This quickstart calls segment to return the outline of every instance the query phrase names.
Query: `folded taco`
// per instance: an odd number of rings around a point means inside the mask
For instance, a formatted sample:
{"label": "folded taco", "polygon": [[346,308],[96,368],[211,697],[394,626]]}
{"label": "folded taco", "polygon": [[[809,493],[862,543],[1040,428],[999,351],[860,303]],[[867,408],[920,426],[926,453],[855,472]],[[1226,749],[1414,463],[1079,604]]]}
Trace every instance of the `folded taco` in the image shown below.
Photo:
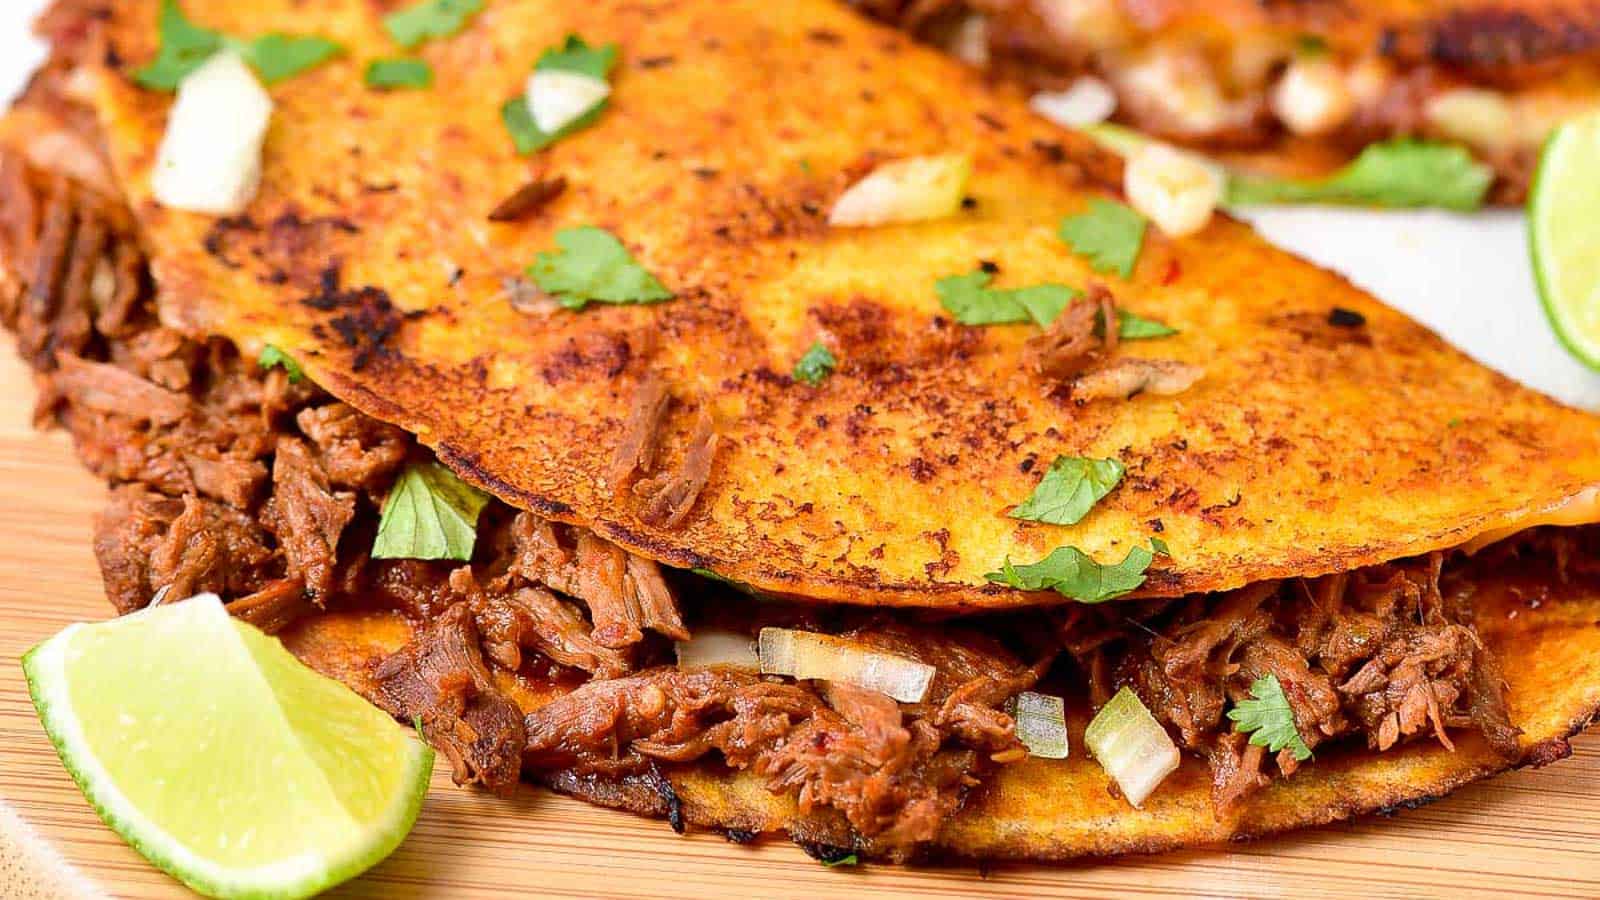
{"label": "folded taco", "polygon": [[[94,543],[111,601],[122,612],[210,590],[307,661],[409,722],[450,759],[458,781],[506,791],[524,777],[595,802],[749,836],[783,831],[823,856],[1049,858],[1161,849],[1271,832],[1412,802],[1507,768],[1557,760],[1600,703],[1597,554],[1600,434],[1592,420],[1475,365],[1417,324],[1223,217],[1187,239],[1169,239],[1124,202],[1120,162],[936,53],[830,3],[568,4],[499,0],[416,27],[361,2],[260,1],[214,9],[131,1],[104,15],[64,2],[42,21],[55,53],[0,128],[5,320],[40,379],[41,415],[72,432],[85,464],[114,485]],[[428,78],[374,75],[399,58]]]}

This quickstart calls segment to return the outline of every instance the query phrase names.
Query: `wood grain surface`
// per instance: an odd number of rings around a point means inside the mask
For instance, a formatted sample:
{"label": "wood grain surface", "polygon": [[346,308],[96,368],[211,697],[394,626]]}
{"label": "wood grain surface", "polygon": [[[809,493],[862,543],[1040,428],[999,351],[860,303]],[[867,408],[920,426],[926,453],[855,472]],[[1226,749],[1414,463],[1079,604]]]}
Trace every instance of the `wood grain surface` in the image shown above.
{"label": "wood grain surface", "polygon": [[[1466,788],[1446,800],[1389,818],[1372,817],[1265,841],[1202,851],[1055,867],[825,868],[783,841],[736,846],[709,832],[677,836],[665,824],[588,806],[529,786],[507,801],[452,787],[442,762],[420,821],[404,845],[387,861],[334,893],[346,897],[436,897],[843,898],[870,892],[887,896],[966,897],[1283,897],[1600,896],[1600,735],[1574,740],[1575,756],[1540,771],[1522,771]],[[100,823],[63,770],[30,707],[18,660],[23,651],[73,621],[104,618],[108,613],[90,547],[92,517],[102,501],[103,487],[78,466],[65,436],[31,429],[31,381],[6,344],[0,351],[0,797],[29,828],[0,811],[0,896],[24,896],[15,867],[71,865],[108,895],[143,898],[185,896],[186,890],[147,864]],[[35,896],[62,896],[59,871],[35,882]],[[21,833],[31,830],[46,846],[28,848]]]}

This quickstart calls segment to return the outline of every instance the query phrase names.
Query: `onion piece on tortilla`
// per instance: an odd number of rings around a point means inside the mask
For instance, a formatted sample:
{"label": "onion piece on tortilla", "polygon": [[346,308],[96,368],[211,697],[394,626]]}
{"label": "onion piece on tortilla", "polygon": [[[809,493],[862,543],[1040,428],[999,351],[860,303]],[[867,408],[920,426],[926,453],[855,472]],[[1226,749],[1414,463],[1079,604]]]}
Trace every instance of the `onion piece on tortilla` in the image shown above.
{"label": "onion piece on tortilla", "polygon": [[928,694],[936,669],[929,665],[848,640],[812,632],[769,627],[762,629],[759,636],[759,654],[762,673],[790,676],[799,679],[815,679],[846,682],[864,688],[881,692],[899,701],[910,703],[921,702]]}
{"label": "onion piece on tortilla", "polygon": [[1063,759],[1069,756],[1069,741],[1064,709],[1064,701],[1062,697],[1025,691],[1012,698],[1013,716],[1016,723],[1016,736],[1028,749],[1030,756],[1053,759]]}
{"label": "onion piece on tortilla", "polygon": [[964,153],[906,158],[883,164],[848,188],[835,202],[829,216],[829,225],[853,227],[915,222],[947,217],[959,210],[972,168],[971,158]]}
{"label": "onion piece on tortilla", "polygon": [[239,54],[221,51],[181,81],[169,115],[152,178],[152,190],[156,199],[165,206],[200,213],[225,216],[240,213],[249,205],[259,186],[262,169],[262,146],[272,114],[273,102]]}
{"label": "onion piece on tortilla", "polygon": [[528,79],[526,87],[526,101],[535,125],[546,134],[554,134],[594,109],[610,95],[611,87],[607,81],[577,72],[551,69],[535,71]]}
{"label": "onion piece on tortilla", "polygon": [[1133,692],[1124,685],[1097,714],[1086,729],[1085,744],[1104,770],[1114,779],[1130,804],[1138,808],[1163,780],[1180,766],[1180,753],[1170,736]]}

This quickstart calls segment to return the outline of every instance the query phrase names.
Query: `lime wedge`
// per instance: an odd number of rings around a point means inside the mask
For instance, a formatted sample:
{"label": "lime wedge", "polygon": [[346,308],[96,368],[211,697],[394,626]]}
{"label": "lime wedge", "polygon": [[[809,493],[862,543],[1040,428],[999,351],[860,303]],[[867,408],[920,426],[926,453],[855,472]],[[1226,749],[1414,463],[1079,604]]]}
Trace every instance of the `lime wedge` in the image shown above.
{"label": "lime wedge", "polygon": [[203,595],[99,624],[74,624],[27,653],[22,661],[34,705],[66,768],[104,821],[150,861],[199,892],[216,897],[305,897],[352,877],[388,855],[406,835],[419,813],[434,755],[394,720],[339,683],[302,666],[278,641],[229,616],[215,595]]}
{"label": "lime wedge", "polygon": [[1540,297],[1552,327],[1564,345],[1583,363],[1600,371],[1600,113],[1594,113],[1562,124],[1551,136],[1543,149],[1533,184],[1528,213],[1529,246]]}

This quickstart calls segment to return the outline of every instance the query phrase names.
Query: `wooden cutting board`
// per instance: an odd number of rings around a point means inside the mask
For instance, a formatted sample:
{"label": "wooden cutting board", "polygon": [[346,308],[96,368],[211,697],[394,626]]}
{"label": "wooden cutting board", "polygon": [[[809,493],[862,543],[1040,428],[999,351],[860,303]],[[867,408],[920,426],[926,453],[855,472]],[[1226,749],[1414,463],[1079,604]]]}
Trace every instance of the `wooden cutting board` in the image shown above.
{"label": "wooden cutting board", "polygon": [[[1600,734],[1575,741],[1575,757],[1542,770],[1512,773],[1418,810],[1213,850],[1054,867],[1016,865],[904,869],[880,865],[828,870],[785,842],[775,840],[739,847],[710,832],[676,836],[665,823],[598,809],[529,786],[508,801],[454,788],[442,763],[420,820],[405,844],[387,861],[335,893],[347,897],[766,897],[845,898],[869,891],[888,896],[1092,896],[1361,897],[1422,896],[1600,896]],[[0,897],[23,897],[30,877],[35,897],[61,897],[83,882],[110,895],[133,897],[185,896],[186,890],[146,863],[99,822],[61,767],[30,706],[18,659],[26,649],[73,621],[103,618],[109,613],[90,548],[92,516],[101,504],[104,488],[78,465],[63,434],[35,432],[31,426],[32,382],[7,345],[0,353],[0,797],[15,815],[0,807]]]}

